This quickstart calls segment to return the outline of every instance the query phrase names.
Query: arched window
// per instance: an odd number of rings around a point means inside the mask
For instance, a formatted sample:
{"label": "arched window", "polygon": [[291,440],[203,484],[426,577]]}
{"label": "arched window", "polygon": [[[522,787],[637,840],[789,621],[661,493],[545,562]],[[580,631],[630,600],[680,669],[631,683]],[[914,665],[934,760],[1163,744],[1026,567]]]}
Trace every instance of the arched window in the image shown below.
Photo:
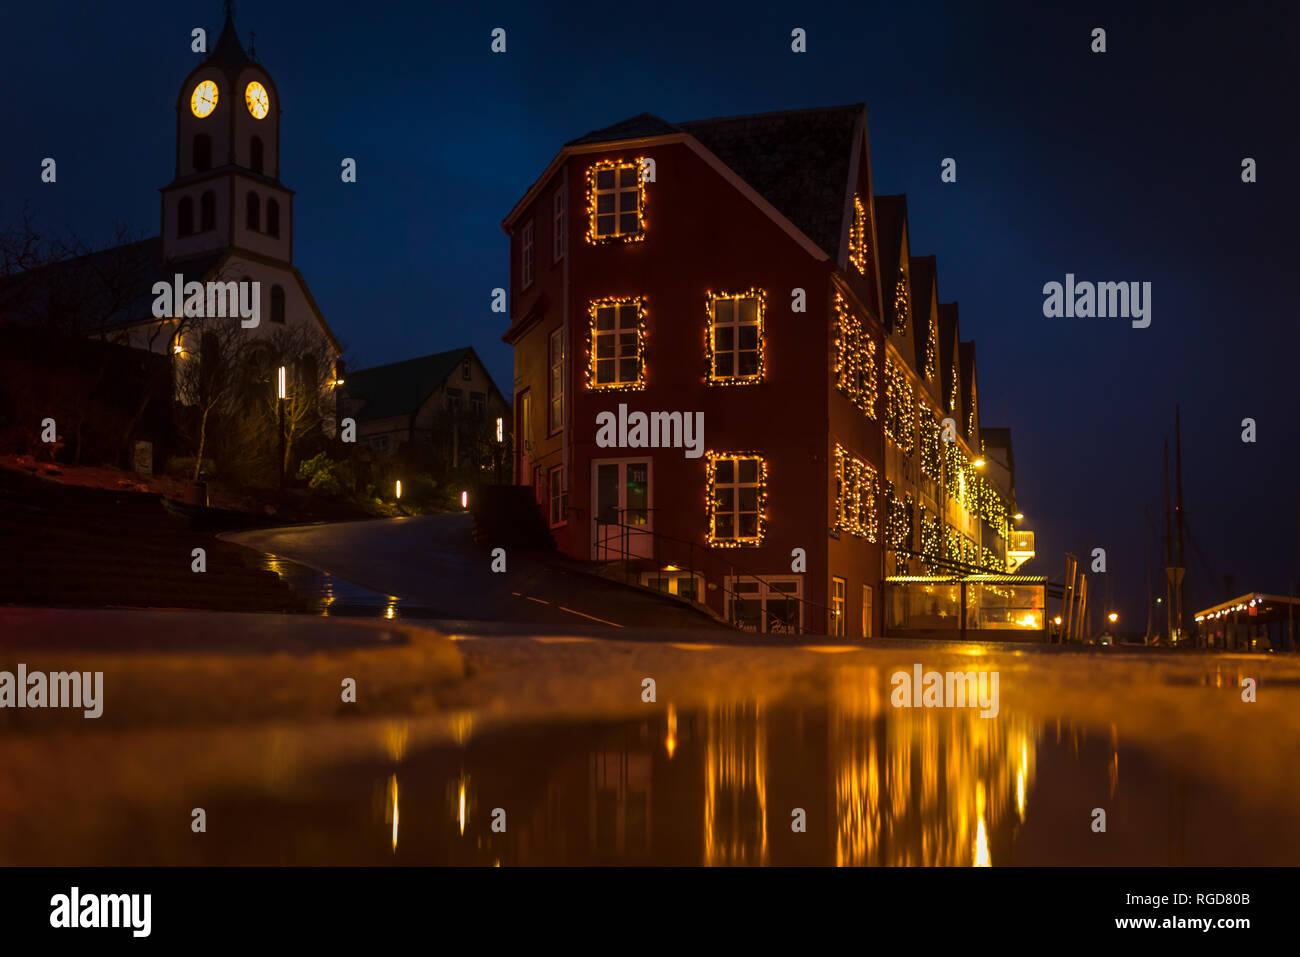
{"label": "arched window", "polygon": [[249,230],[256,231],[260,231],[260,201],[258,195],[254,192],[250,191],[246,196],[246,226]]}
{"label": "arched window", "polygon": [[202,194],[200,200],[199,231],[204,232],[215,229],[215,193],[209,189]]}
{"label": "arched window", "polygon": [[271,290],[271,322],[281,324],[285,323],[285,298],[283,288],[278,285],[274,285]]}
{"label": "arched window", "polygon": [[192,147],[192,160],[194,169],[201,172],[209,170],[211,166],[212,149],[210,136],[203,133],[194,135]]}
{"label": "arched window", "polygon": [[255,135],[251,138],[250,145],[250,168],[255,172],[262,173],[264,168],[264,151],[263,142],[260,136]]}
{"label": "arched window", "polygon": [[177,232],[178,236],[190,236],[194,231],[194,205],[191,197],[186,196],[181,198],[178,209],[178,223]]}
{"label": "arched window", "polygon": [[280,233],[280,228],[279,205],[277,200],[273,199],[269,199],[267,205],[266,228],[267,234],[273,237],[279,237]]}

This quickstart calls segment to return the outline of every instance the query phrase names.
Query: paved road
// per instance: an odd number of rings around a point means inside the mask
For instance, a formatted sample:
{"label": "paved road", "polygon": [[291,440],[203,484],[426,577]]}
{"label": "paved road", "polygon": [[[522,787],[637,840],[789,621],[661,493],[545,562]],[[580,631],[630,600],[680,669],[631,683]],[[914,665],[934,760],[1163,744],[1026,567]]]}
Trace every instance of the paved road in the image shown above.
{"label": "paved road", "polygon": [[418,606],[422,617],[476,621],[524,622],[557,625],[589,624],[666,627],[719,628],[712,620],[678,602],[585,574],[565,559],[524,549],[508,549],[504,574],[491,571],[491,550],[470,540],[471,518],[467,513],[268,529],[226,534],[222,538],[314,568],[374,591],[399,598],[402,606]]}

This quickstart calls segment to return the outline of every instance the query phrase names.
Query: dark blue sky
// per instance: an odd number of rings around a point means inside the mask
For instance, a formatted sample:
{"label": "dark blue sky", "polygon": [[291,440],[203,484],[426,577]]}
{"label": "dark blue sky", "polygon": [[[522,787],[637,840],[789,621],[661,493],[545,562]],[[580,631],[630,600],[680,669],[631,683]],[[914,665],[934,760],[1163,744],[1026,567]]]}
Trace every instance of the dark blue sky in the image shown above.
{"label": "dark blue sky", "polygon": [[[941,299],[960,301],[963,339],[976,339],[983,423],[1013,428],[1021,507],[1040,536],[1034,570],[1060,578],[1064,551],[1107,547],[1116,601],[1129,624],[1144,618],[1145,504],[1162,523],[1161,444],[1182,402],[1186,511],[1198,549],[1188,548],[1191,609],[1223,597],[1223,573],[1235,573],[1237,590],[1283,590],[1297,563],[1296,368],[1297,162],[1295,61],[1300,35],[1294,4],[1090,3],[1069,14],[1028,5],[819,3],[471,4],[466,5],[238,2],[235,21],[277,83],[282,102],[282,180],[296,191],[295,259],[354,364],[371,365],[471,343],[507,393],[513,370],[501,317],[488,311],[490,289],[508,285],[502,218],[566,140],[645,110],[675,120],[867,101],[877,191],[908,193],[914,253],[938,255]],[[221,4],[153,1],[107,4],[44,0],[0,13],[0,69],[3,75],[0,215],[8,222],[27,200],[38,224],[107,242],[115,219],[148,236],[157,233],[158,192],[173,174],[174,107],[180,82],[199,58],[188,51],[191,27],[220,28]],[[1044,319],[1041,287],[1069,271],[1081,279],[1153,282],[1153,324],[1141,331],[1120,320]],[[358,158],[359,183],[340,183],[341,157]],[[43,156],[58,159],[58,184],[38,182]],[[808,30],[809,53],[789,53],[790,29]],[[490,30],[508,30],[508,53],[489,53]],[[939,161],[957,158],[958,183],[940,183]],[[1259,183],[1240,182],[1242,157],[1258,160]],[[1088,51],[1094,26],[1107,28],[1108,53]],[[1240,442],[1241,419],[1258,420],[1258,444]]]}

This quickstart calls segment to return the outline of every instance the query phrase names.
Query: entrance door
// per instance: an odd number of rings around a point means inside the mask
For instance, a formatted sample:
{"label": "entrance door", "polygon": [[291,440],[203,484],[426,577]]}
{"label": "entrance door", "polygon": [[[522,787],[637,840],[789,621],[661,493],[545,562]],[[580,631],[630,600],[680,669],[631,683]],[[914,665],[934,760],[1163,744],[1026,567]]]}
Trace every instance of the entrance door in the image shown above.
{"label": "entrance door", "polygon": [[592,478],[593,560],[617,560],[632,557],[653,558],[652,522],[651,461],[646,459],[594,460]]}
{"label": "entrance door", "polygon": [[515,432],[515,440],[517,448],[517,459],[519,466],[517,482],[522,485],[531,484],[533,480],[532,449],[530,425],[531,421],[531,392],[523,391],[517,398],[517,420]]}

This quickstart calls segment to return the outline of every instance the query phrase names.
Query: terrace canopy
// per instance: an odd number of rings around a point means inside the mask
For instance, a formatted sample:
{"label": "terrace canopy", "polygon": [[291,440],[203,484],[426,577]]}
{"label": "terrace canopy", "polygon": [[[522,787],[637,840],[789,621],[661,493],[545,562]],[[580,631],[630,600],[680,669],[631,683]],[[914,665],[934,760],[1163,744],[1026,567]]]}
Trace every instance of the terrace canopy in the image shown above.
{"label": "terrace canopy", "polygon": [[1295,629],[1300,623],[1300,598],[1251,592],[1194,613],[1199,634],[1206,646],[1237,650],[1295,650]]}
{"label": "terrace canopy", "polygon": [[911,637],[961,640],[1046,641],[1048,637],[1046,618],[1047,577],[997,574],[972,574],[968,575],[894,576],[884,580],[884,630],[887,637]]}

